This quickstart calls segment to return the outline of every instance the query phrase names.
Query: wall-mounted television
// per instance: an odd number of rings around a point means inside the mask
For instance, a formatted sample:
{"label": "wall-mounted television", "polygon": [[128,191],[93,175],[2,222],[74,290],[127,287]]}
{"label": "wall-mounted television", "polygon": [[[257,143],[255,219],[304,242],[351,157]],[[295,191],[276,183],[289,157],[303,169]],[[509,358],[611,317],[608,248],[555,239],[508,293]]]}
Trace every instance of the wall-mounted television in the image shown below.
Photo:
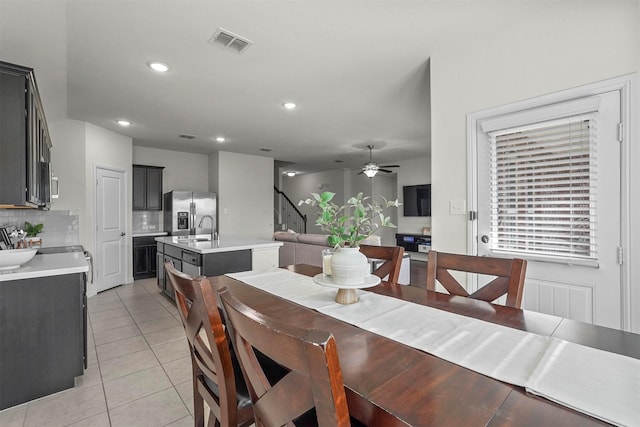
{"label": "wall-mounted television", "polygon": [[418,216],[431,216],[431,184],[424,184],[420,185],[403,186],[403,199],[404,215],[405,217]]}

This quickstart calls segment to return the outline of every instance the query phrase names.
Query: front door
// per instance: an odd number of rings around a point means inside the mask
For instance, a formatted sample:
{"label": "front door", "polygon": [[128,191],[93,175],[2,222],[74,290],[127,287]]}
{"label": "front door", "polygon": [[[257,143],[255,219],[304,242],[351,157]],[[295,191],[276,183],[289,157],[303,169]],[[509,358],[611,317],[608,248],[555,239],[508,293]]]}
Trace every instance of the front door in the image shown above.
{"label": "front door", "polygon": [[608,92],[536,108],[481,120],[477,137],[477,228],[475,237],[478,255],[519,257],[528,259],[523,308],[614,328],[622,329],[621,208],[621,145],[619,140],[620,106],[620,90]]}
{"label": "front door", "polygon": [[96,286],[98,292],[106,290],[124,283],[126,274],[126,246],[125,242],[126,230],[126,181],[124,172],[101,168],[97,168],[96,213]]}

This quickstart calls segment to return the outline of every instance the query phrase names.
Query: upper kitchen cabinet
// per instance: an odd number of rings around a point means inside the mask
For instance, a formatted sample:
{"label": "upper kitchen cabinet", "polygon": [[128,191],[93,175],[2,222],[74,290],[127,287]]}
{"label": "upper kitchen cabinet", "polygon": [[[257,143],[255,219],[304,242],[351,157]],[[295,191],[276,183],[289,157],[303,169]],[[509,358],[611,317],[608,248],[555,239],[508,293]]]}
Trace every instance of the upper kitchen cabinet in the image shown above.
{"label": "upper kitchen cabinet", "polygon": [[49,209],[51,200],[51,141],[34,74],[33,69],[0,61],[0,207],[23,207]]}
{"label": "upper kitchen cabinet", "polygon": [[163,167],[140,165],[133,165],[133,210],[162,210],[162,181]]}

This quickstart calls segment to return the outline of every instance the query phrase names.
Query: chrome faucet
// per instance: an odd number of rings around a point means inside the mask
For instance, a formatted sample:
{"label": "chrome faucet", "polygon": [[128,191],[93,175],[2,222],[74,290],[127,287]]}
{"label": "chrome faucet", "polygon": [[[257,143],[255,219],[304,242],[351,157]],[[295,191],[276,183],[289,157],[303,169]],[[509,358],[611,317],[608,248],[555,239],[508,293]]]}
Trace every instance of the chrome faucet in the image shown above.
{"label": "chrome faucet", "polygon": [[214,218],[210,215],[203,215],[198,225],[199,228],[202,228],[205,219],[208,218],[211,220],[211,241],[218,241],[219,239],[218,234],[215,229]]}

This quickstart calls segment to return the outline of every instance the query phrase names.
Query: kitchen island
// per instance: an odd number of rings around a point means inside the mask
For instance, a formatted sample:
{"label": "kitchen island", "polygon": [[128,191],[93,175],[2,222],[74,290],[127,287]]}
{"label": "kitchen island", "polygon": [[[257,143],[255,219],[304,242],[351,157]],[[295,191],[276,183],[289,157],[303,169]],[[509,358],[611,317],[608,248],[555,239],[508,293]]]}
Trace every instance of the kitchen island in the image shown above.
{"label": "kitchen island", "polygon": [[178,270],[192,276],[213,276],[250,270],[257,271],[269,269],[278,266],[279,248],[283,242],[254,238],[222,235],[219,240],[212,240],[210,234],[202,235],[179,236],[157,237],[157,270],[158,286],[163,293],[170,298],[174,298],[173,291],[163,267],[164,262],[171,261]]}
{"label": "kitchen island", "polygon": [[86,364],[86,274],[89,268],[83,252],[36,255],[33,259],[16,269],[0,272],[0,410],[66,389],[74,387],[75,377],[83,375]]}

